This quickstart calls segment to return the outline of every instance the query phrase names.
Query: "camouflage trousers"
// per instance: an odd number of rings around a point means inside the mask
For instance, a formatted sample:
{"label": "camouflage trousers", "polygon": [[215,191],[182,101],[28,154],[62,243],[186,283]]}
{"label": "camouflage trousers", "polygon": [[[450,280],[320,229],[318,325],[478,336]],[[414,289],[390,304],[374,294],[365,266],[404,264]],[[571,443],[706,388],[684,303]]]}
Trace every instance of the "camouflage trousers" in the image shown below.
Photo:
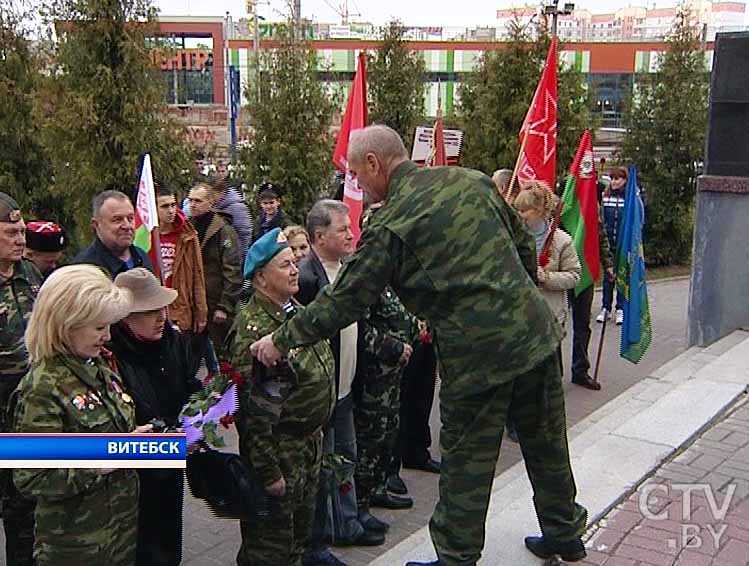
{"label": "camouflage trousers", "polygon": [[352,386],[354,405],[353,409],[357,448],[357,460],[354,474],[357,496],[358,509],[368,508],[371,496],[379,489],[384,486],[391,455],[397,439],[400,419],[400,381],[403,370],[399,368],[382,371],[380,367],[380,374],[374,371],[358,374]]}
{"label": "camouflage trousers", "polygon": [[[445,394],[445,388],[441,390],[440,401],[442,425],[440,441],[442,460],[439,490],[440,497],[430,523],[430,533],[442,566],[473,565],[479,560],[485,539],[485,520],[505,423],[509,416],[515,423],[528,475],[533,488],[535,508],[542,534],[548,539],[563,542],[581,536],[586,527],[587,511],[575,502],[576,490],[569,459],[563,391],[557,355],[553,354],[524,375],[474,396],[456,398]],[[443,381],[449,384],[449,376],[443,374]],[[523,541],[510,541],[512,545]]]}
{"label": "camouflage trousers", "polygon": [[36,521],[35,557],[38,566],[134,566],[136,558],[138,502],[139,487],[138,478],[134,470],[116,470],[104,476],[101,485],[62,500],[47,501],[43,499],[38,499],[35,517]]}
{"label": "camouflage trousers", "polygon": [[12,469],[0,470],[0,493],[2,497],[2,513],[6,544],[6,566],[34,566],[35,562],[33,558],[34,534],[34,519],[35,501],[23,497],[12,482]]}
{"label": "camouflage trousers", "polygon": [[313,435],[303,438],[279,435],[277,445],[281,468],[286,484],[286,494],[280,498],[281,510],[269,519],[258,524],[252,524],[242,521],[240,527],[242,540],[237,559],[237,566],[302,566],[302,559],[313,523],[321,462],[322,434],[318,432]]}

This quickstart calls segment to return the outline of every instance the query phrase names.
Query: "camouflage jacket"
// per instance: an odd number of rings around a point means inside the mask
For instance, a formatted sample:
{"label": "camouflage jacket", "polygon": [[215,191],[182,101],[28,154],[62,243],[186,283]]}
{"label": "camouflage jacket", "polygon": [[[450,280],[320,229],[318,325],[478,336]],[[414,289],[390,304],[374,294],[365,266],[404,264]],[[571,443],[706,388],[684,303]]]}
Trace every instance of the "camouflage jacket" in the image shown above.
{"label": "camouflage jacket", "polygon": [[0,277],[0,431],[6,431],[3,425],[8,399],[11,393],[28,370],[28,357],[24,340],[25,328],[42,281],[42,277],[33,263],[25,259],[15,264],[13,276],[7,279]]}
{"label": "camouflage jacket", "polygon": [[368,306],[374,303],[389,283],[408,310],[430,325],[443,372],[442,394],[458,397],[475,394],[521,375],[555,352],[561,337],[561,329],[535,284],[536,264],[535,247],[520,218],[499,196],[491,180],[480,172],[456,167],[419,168],[411,162],[404,162],[391,174],[387,201],[365,228],[357,251],[346,263],[334,284],[328,287],[305,310],[273,334],[274,343],[285,352],[297,346],[316,342],[362,316]]}
{"label": "camouflage jacket", "polygon": [[370,307],[365,318],[364,330],[359,337],[359,353],[361,357],[358,366],[377,366],[382,371],[398,369],[398,363],[403,352],[404,344],[414,342],[419,335],[418,320],[405,309],[395,293],[388,287],[382,293],[375,304]]}
{"label": "camouflage jacket", "polygon": [[[123,390],[122,382],[99,358],[88,364],[76,357],[60,355],[34,365],[29,372],[21,381],[14,395],[13,420],[15,432],[26,433],[128,433],[135,429],[135,411],[133,401]],[[23,494],[49,502],[49,506],[63,505],[65,500],[85,494],[105,486],[108,478],[95,469],[16,469],[13,474],[16,485]]]}
{"label": "camouflage jacket", "polygon": [[287,317],[282,308],[272,303],[257,291],[237,316],[230,340],[232,365],[243,376],[243,385],[240,389],[237,425],[240,437],[240,453],[249,463],[264,485],[269,485],[283,476],[282,456],[279,452],[278,436],[305,437],[317,432],[328,422],[336,403],[333,356],[326,340],[311,346],[293,349],[273,368],[266,368],[251,356],[248,348],[254,341],[278,328]]}

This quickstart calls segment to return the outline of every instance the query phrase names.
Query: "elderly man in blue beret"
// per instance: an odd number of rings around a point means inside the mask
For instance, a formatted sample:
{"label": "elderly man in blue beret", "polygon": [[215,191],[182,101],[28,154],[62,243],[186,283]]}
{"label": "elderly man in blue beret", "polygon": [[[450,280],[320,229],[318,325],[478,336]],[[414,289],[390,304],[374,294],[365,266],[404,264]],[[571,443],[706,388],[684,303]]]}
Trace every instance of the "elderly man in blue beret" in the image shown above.
{"label": "elderly man in blue beret", "polygon": [[252,281],[255,292],[247,304],[238,314],[231,335],[232,365],[242,375],[237,422],[241,456],[271,496],[279,498],[281,510],[267,520],[257,524],[241,523],[242,542],[237,559],[238,566],[302,566],[302,559],[312,525],[321,463],[322,431],[331,416],[336,401],[332,352],[326,341],[293,350],[271,368],[266,368],[252,357],[248,346],[261,337],[273,331],[295,314],[298,305],[292,297],[298,290],[298,272],[293,253],[279,227],[257,239],[248,252],[244,266],[244,277]]}

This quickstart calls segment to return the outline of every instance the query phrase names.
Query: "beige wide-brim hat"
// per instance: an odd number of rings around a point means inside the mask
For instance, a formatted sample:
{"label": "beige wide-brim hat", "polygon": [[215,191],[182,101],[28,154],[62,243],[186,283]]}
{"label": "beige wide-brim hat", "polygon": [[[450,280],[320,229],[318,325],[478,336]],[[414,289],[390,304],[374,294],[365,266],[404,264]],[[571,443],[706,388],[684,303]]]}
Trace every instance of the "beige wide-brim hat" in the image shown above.
{"label": "beige wide-brim hat", "polygon": [[177,299],[178,291],[162,286],[156,276],[147,269],[140,267],[129,270],[118,275],[114,281],[116,286],[129,291],[131,299],[130,313],[145,312],[158,310],[170,305]]}

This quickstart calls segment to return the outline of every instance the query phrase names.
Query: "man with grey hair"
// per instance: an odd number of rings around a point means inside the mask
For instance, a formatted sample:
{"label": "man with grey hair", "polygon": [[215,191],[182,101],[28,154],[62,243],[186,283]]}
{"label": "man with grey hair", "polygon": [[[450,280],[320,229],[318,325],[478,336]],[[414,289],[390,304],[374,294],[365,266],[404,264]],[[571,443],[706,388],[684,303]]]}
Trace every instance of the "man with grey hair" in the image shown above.
{"label": "man with grey hair", "polygon": [[95,196],[92,202],[92,215],[91,224],[96,236],[94,241],[73,259],[72,264],[92,264],[104,268],[113,280],[120,273],[136,267],[144,267],[153,272],[154,268],[151,260],[145,251],[133,245],[135,229],[134,216],[134,208],[128,196],[120,191],[108,190]]}
{"label": "man with grey hair", "polygon": [[[299,266],[299,291],[296,297],[303,305],[311,303],[323,288],[336,280],[344,259],[353,253],[353,236],[347,205],[337,200],[323,199],[315,203],[308,213],[306,226],[310,239],[311,251]],[[308,565],[336,565],[340,563],[325,546],[324,540],[328,534],[335,545],[343,546],[356,545],[372,546],[384,543],[384,533],[367,530],[359,521],[354,482],[349,490],[329,490],[331,482],[330,470],[323,469],[316,506],[316,515],[304,563]],[[357,365],[357,349],[359,330],[358,322],[350,322],[329,337],[334,358],[337,401],[333,417],[324,432],[322,453],[339,455],[354,463],[357,457],[351,388]],[[333,508],[332,517],[328,517],[329,499]]]}
{"label": "man with grey hair", "polygon": [[264,364],[272,364],[293,347],[313,343],[360,318],[389,283],[410,312],[430,325],[440,360],[441,454],[440,498],[429,525],[438,561],[408,563],[412,566],[469,566],[478,563],[485,539],[485,520],[504,426],[509,414],[514,421],[534,494],[533,500],[543,536],[525,538],[525,546],[535,555],[546,559],[559,554],[564,561],[578,561],[587,556],[581,538],[587,524],[587,511],[575,502],[576,490],[569,459],[562,383],[556,352],[563,332],[536,286],[537,265],[534,244],[518,215],[499,196],[491,179],[480,172],[456,167],[419,168],[409,161],[399,135],[387,126],[374,126],[352,132],[348,155],[349,169],[372,200],[386,203],[366,227],[355,255],[346,263],[334,284],[326,288],[303,312],[251,346],[252,351]]}
{"label": "man with grey hair", "polygon": [[492,180],[497,188],[500,194],[504,197],[508,190],[510,183],[512,179],[512,170],[508,169],[499,169],[494,172],[492,176]]}

